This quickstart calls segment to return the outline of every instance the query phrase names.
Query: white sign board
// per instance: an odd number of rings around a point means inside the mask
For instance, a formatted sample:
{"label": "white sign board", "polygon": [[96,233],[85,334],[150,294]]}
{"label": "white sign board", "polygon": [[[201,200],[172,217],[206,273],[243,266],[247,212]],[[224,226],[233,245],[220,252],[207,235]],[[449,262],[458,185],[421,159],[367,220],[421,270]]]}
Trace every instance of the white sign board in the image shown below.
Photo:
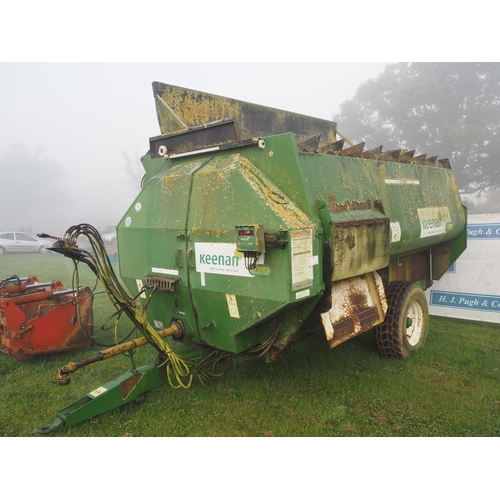
{"label": "white sign board", "polygon": [[468,233],[466,250],[439,281],[435,281],[432,287],[426,291],[429,303],[429,311],[431,315],[496,323],[500,323],[500,267],[498,263],[500,252],[500,214],[478,214],[469,216],[467,229]]}

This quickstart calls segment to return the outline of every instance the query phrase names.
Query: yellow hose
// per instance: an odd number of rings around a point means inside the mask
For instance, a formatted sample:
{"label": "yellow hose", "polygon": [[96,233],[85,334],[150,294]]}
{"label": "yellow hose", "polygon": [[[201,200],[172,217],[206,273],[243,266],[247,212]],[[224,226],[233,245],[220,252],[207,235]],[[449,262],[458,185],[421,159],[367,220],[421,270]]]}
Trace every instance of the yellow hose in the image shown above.
{"label": "yellow hose", "polygon": [[[170,385],[175,388],[190,388],[196,365],[189,361],[185,360],[175,353],[165,340],[160,336],[147,319],[146,311],[140,302],[131,298],[120,283],[109,260],[105,246],[98,232],[91,226],[83,224],[69,229],[73,233],[66,234],[63,241],[71,248],[75,249],[75,242],[80,235],[86,236],[91,244],[95,257],[90,252],[78,249],[79,257],[84,256],[83,262],[90,261],[92,269],[103,286],[108,297],[118,312],[125,312],[132,321],[142,332],[149,343],[153,345],[158,351],[166,355],[166,369]],[[75,262],[76,285],[79,283],[78,270]]]}

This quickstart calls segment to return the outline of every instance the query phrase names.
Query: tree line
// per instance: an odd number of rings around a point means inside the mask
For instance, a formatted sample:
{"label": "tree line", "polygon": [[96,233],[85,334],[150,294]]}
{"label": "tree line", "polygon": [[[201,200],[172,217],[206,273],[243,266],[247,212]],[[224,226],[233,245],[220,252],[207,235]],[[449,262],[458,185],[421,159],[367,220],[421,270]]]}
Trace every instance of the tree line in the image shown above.
{"label": "tree line", "polygon": [[367,148],[383,145],[385,150],[398,149],[417,150],[417,154],[450,159],[460,191],[465,195],[473,193],[483,193],[485,199],[500,188],[500,176],[498,167],[500,154],[500,63],[476,62],[422,62],[418,63],[400,63],[388,65],[383,73],[361,85],[352,99],[344,102],[340,107],[340,113],[332,118],[338,123],[339,131],[353,142],[365,142]]}

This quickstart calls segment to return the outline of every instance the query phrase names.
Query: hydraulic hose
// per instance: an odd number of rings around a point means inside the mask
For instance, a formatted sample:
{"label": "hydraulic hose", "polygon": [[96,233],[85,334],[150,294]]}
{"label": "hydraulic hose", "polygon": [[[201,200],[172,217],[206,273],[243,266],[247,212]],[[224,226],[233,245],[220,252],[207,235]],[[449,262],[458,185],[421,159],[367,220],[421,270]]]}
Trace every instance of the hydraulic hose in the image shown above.
{"label": "hydraulic hose", "polygon": [[[146,310],[138,300],[131,298],[121,284],[115,273],[110,261],[103,241],[98,231],[93,226],[86,224],[80,224],[69,228],[63,238],[58,239],[51,249],[72,259],[75,263],[80,262],[87,264],[102,284],[105,291],[118,313],[124,312],[138,329],[143,333],[145,340],[141,345],[145,343],[150,343],[162,354],[166,356],[166,368],[170,384],[176,388],[180,387],[188,388],[191,384],[196,367],[194,363],[183,359],[177,355],[164,339],[164,335],[154,329],[147,319]],[[85,236],[90,242],[92,252],[78,248],[77,239],[81,236]],[[106,351],[102,351],[93,362],[112,357],[108,354],[118,347],[118,345]],[[58,378],[64,379],[66,373],[71,373],[71,370],[59,369]],[[132,350],[135,340],[130,343]],[[183,333],[178,331],[172,335]]]}

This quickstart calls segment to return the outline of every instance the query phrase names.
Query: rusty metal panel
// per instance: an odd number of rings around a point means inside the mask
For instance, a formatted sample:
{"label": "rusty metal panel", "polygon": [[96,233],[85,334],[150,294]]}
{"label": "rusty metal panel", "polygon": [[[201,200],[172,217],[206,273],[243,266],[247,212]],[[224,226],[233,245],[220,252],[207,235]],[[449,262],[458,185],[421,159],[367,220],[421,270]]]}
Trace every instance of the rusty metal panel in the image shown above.
{"label": "rusty metal panel", "polygon": [[437,245],[432,248],[432,274],[431,278],[434,280],[439,280],[450,267],[458,258],[466,247],[467,245],[467,228],[465,227],[460,235],[453,240],[442,243]]}
{"label": "rusty metal panel", "polygon": [[328,142],[336,141],[336,122],[316,118],[212,94],[157,82],[153,82],[153,88],[156,104],[157,116],[162,134],[179,133],[197,126],[227,119],[234,119],[237,124],[242,139],[272,135],[290,132],[300,136],[310,136],[321,134],[321,140]]}
{"label": "rusty metal panel", "polygon": [[430,255],[428,251],[422,251],[409,255],[392,259],[389,264],[389,281],[408,281],[415,282],[430,279]]}
{"label": "rusty metal panel", "polygon": [[366,331],[374,325],[378,323],[380,319],[379,314],[377,307],[373,306],[373,307],[362,310],[358,315],[360,325],[362,331]]}
{"label": "rusty metal panel", "polygon": [[[347,317],[333,324],[333,329],[335,336],[335,345],[337,345],[341,342],[350,338],[355,330],[354,322],[352,317]],[[332,342],[329,346],[333,347]]]}
{"label": "rusty metal panel", "polygon": [[216,147],[220,148],[224,145],[232,145],[241,142],[235,123],[232,121],[221,121],[207,126],[203,126],[195,128],[185,133],[170,135],[164,135],[150,138],[150,152],[151,158],[165,157],[203,149]]}
{"label": "rusty metal panel", "polygon": [[[331,240],[333,272],[332,281],[339,281],[354,276],[377,270],[387,266],[389,259],[389,219],[383,216],[376,218],[371,214],[371,218],[364,218],[367,214],[363,211],[357,211],[360,219],[341,222],[332,222]],[[356,215],[356,211],[351,211],[350,216]]]}
{"label": "rusty metal panel", "polygon": [[387,303],[381,277],[375,271],[356,277],[337,282],[332,285],[330,310],[321,314],[321,319],[328,344],[332,348],[382,322],[387,311]]}

